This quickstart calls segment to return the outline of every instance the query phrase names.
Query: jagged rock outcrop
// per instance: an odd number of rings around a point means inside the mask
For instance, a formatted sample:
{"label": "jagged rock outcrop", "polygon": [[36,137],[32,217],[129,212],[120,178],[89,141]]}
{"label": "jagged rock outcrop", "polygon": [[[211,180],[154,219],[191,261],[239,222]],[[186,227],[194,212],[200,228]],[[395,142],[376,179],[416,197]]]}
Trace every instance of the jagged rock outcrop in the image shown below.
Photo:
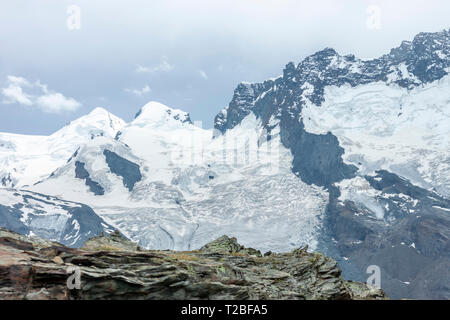
{"label": "jagged rock outcrop", "polygon": [[252,248],[246,248],[238,243],[235,237],[230,238],[224,235],[217,239],[207,244],[201,248],[202,251],[225,254],[244,254],[261,257],[262,255],[260,251]]}
{"label": "jagged rock outcrop", "polygon": [[[305,250],[299,249],[289,253],[277,254],[273,253],[264,257],[257,255],[255,251],[241,247],[235,239],[224,236],[206,246],[202,250],[186,252],[162,251],[139,251],[138,247],[129,248],[129,242],[118,233],[89,240],[84,249],[69,248],[56,243],[36,238],[29,238],[0,228],[0,299],[385,299],[386,297],[380,289],[368,288],[365,284],[345,281],[340,276],[341,272],[335,261],[318,253],[309,253]],[[104,244],[110,244],[113,250],[105,250]],[[80,275],[77,289],[77,279],[72,277]]]}
{"label": "jagged rock outcrop", "polygon": [[99,236],[91,238],[87,241],[86,241],[81,249],[88,251],[141,251],[142,249],[139,245],[123,237],[119,231],[115,230],[114,232],[108,235],[103,233]]}

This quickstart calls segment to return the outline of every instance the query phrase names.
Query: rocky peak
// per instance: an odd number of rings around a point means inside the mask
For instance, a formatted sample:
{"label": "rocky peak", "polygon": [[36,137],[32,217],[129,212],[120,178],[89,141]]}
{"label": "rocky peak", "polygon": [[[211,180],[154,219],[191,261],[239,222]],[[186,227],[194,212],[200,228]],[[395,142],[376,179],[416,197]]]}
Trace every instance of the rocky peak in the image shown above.
{"label": "rocky peak", "polygon": [[414,37],[413,41],[403,41],[399,47],[392,49],[390,53],[380,58],[380,62],[384,63],[390,71],[400,67],[406,68],[410,74],[401,78],[411,78],[411,74],[419,80],[414,82],[410,79],[398,79],[397,84],[409,88],[424,83],[428,83],[439,79],[448,74],[447,68],[450,67],[450,35],[449,31],[443,30],[444,31],[433,33],[420,33]]}
{"label": "rocky peak", "polygon": [[256,99],[264,92],[274,85],[274,80],[269,80],[262,83],[253,84],[244,82],[240,83],[234,91],[233,97],[228,107],[222,110],[215,118],[215,129],[223,133],[228,129],[232,128],[240,123],[254,108]]}
{"label": "rocky peak", "polygon": [[334,58],[339,56],[335,49],[327,47],[305,58],[299,65],[299,66],[306,65],[312,65],[320,63],[321,64],[329,64],[332,60]]}
{"label": "rocky peak", "polygon": [[115,231],[109,234],[102,233],[100,236],[91,238],[87,241],[85,243],[82,248],[83,250],[92,251],[142,251],[142,248],[137,244],[131,241],[126,238],[116,229]]}
{"label": "rocky peak", "polygon": [[294,68],[293,62],[286,65],[282,77],[261,83],[239,84],[227,109],[215,118],[215,129],[223,133],[233,128],[252,112],[261,120],[263,126],[270,132],[273,128],[272,122],[279,124],[281,140],[284,146],[290,149],[294,157],[293,172],[302,176],[305,182],[323,186],[328,186],[345,178],[352,178],[357,168],[344,164],[341,158],[343,150],[339,145],[337,138],[331,134],[323,135],[314,135],[305,131],[301,114],[304,105],[309,102],[319,107],[324,101],[325,87],[330,86],[357,86],[382,81],[389,85],[399,86],[408,89],[439,79],[446,75],[450,64],[450,39],[448,30],[436,33],[425,33],[417,35],[412,42],[403,42],[400,47],[377,59],[364,61],[357,59],[352,55],[341,56],[334,49],[326,48],[307,57]]}
{"label": "rocky peak", "polygon": [[261,257],[262,256],[260,251],[252,248],[246,248],[238,243],[236,237],[229,237],[225,235],[207,244],[201,248],[201,250],[209,252],[227,254],[245,254],[257,256]]}
{"label": "rocky peak", "polygon": [[[450,67],[450,32],[445,30],[437,33],[421,33],[415,36],[414,41],[403,41],[399,47],[393,49],[387,54],[379,58],[365,61],[356,59],[354,55],[341,56],[333,48],[326,48],[307,57],[296,66],[291,62],[287,64],[283,72],[283,76],[275,81],[267,81],[263,83],[242,83],[237,86],[228,108],[227,119],[227,125],[220,120],[215,127],[223,132],[234,127],[251,111],[258,111],[258,100],[264,100],[262,96],[266,97],[269,90],[279,91],[276,101],[271,101],[277,104],[284,101],[290,104],[295,103],[302,104],[302,94],[305,89],[305,82],[314,90],[310,98],[315,105],[320,105],[323,99],[323,87],[328,86],[341,86],[347,84],[354,86],[379,81],[389,82],[406,88],[410,88],[439,79],[448,73],[446,69]],[[239,113],[240,119],[235,118]],[[275,95],[269,95],[273,99]],[[398,71],[403,69],[403,73]]]}

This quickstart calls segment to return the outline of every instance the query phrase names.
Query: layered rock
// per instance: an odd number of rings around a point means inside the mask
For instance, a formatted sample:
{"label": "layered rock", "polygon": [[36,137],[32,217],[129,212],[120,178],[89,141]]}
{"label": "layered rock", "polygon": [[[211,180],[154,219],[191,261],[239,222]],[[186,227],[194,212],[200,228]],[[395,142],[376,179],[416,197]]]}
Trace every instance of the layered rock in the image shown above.
{"label": "layered rock", "polygon": [[[138,246],[130,247],[130,243],[117,233],[109,237],[105,236],[95,238],[88,241],[83,249],[69,248],[56,243],[36,238],[29,238],[0,228],[0,299],[259,299],[386,299],[384,293],[380,290],[368,287],[364,284],[345,281],[340,276],[341,272],[335,261],[318,253],[309,253],[305,250],[299,249],[289,253],[278,254],[272,253],[263,257],[255,251],[241,247],[234,238],[223,237],[205,246],[202,250],[186,252],[164,251],[140,251]],[[75,274],[80,274],[78,290],[76,281],[71,282]]]}
{"label": "layered rock", "polygon": [[141,247],[137,244],[123,237],[119,231],[116,230],[110,234],[105,234],[103,233],[99,236],[91,238],[87,241],[83,245],[82,249],[88,251],[142,251]]}

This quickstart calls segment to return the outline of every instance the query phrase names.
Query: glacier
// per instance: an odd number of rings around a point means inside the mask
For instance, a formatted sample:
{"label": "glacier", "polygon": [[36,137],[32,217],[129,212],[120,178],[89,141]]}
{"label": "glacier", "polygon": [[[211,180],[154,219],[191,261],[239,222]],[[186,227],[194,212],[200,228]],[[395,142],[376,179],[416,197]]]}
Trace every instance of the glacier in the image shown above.
{"label": "glacier", "polygon": [[[27,189],[87,204],[108,223],[145,248],[181,250],[197,249],[216,238],[218,234],[225,234],[239,238],[242,243],[266,251],[287,251],[307,244],[315,250],[329,194],[323,188],[305,184],[292,173],[290,152],[280,144],[280,139],[273,134],[270,141],[265,141],[259,132],[261,125],[254,115],[250,115],[238,126],[223,136],[213,138],[213,131],[199,128],[189,122],[186,114],[154,102],[150,102],[142,108],[133,121],[123,126],[117,139],[104,136],[97,137],[79,149],[69,162],[57,170],[49,177]],[[111,172],[103,155],[105,149],[137,165],[142,173],[142,180],[136,183],[131,191],[126,188],[118,175]],[[90,191],[83,181],[74,176],[76,161],[84,163],[90,177],[105,189],[105,194],[100,196]]]}
{"label": "glacier", "polygon": [[431,188],[448,197],[450,196],[450,77],[446,76],[434,82],[409,90],[396,85],[389,85],[383,82],[378,82],[354,87],[346,86],[339,87],[331,86],[325,89],[325,100],[319,109],[309,101],[302,110],[302,117],[306,131],[317,134],[325,134],[329,131],[336,136],[345,151],[343,158],[348,163],[358,166],[360,174],[368,174],[378,169],[386,169],[405,177],[416,184],[427,189]]}

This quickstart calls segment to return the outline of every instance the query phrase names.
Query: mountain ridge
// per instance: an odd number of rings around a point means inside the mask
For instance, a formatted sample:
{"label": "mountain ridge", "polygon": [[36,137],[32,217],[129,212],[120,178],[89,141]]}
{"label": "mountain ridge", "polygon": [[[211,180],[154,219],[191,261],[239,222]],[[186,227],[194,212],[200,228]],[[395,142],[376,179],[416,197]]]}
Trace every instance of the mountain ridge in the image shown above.
{"label": "mountain ridge", "polygon": [[[281,77],[259,83],[239,83],[229,105],[216,116],[214,131],[196,127],[185,112],[154,102],[147,103],[131,122],[126,124],[118,120],[111,126],[109,112],[98,108],[91,116],[95,119],[99,115],[108,130],[90,130],[72,123],[75,132],[82,132],[81,146],[70,145],[54,170],[40,175],[38,183],[26,187],[28,191],[83,203],[108,224],[144,248],[186,250],[196,249],[215,239],[218,233],[238,237],[244,245],[267,251],[287,251],[308,244],[312,250],[319,250],[337,260],[346,278],[364,281],[368,265],[379,265],[384,289],[393,297],[418,297],[448,299],[450,292],[442,283],[450,283],[448,272],[426,273],[422,270],[444,270],[450,263],[448,255],[450,217],[446,214],[450,210],[449,191],[450,161],[447,123],[450,103],[448,96],[450,31],[420,34],[379,58],[362,62],[351,55],[341,56],[333,49],[327,48],[307,57],[298,64],[288,63]],[[0,167],[0,180],[10,187],[17,176],[11,167]],[[8,205],[8,211],[17,220],[26,220],[27,211]],[[4,139],[1,145],[6,158],[13,156],[12,142]],[[33,210],[40,211],[39,204]]]}

